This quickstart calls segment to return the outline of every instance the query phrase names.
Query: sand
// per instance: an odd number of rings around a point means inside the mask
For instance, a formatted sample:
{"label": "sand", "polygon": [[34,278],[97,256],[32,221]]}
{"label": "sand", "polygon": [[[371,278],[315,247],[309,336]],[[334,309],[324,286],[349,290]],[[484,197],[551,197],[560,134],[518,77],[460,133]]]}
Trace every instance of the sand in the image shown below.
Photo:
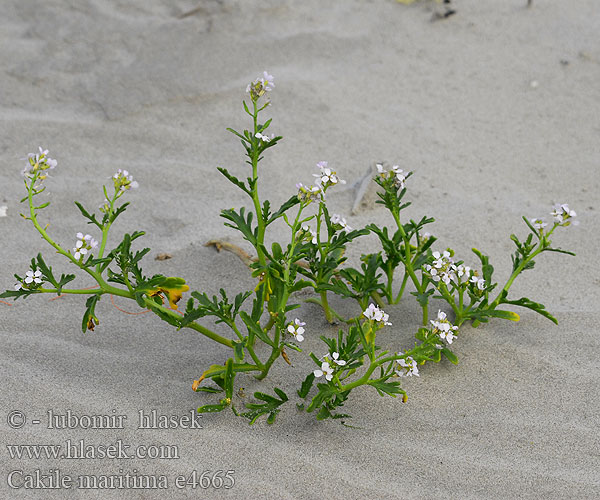
{"label": "sand", "polygon": [[[568,202],[582,223],[558,233],[557,245],[576,251],[578,256],[545,255],[514,285],[514,297],[525,295],[544,304],[559,319],[559,327],[526,310],[517,324],[498,320],[477,329],[465,326],[455,344],[460,363],[423,366],[420,378],[407,379],[408,403],[381,397],[367,389],[355,391],[346,406],[353,429],[296,410],[294,391],[312,366],[306,355],[292,354],[292,367],[278,362],[266,383],[244,378],[245,402],[256,391],[282,387],[292,398],[271,427],[262,421],[253,426],[229,413],[203,415],[202,429],[138,430],[137,411],[183,416],[214,398],[192,392],[191,384],[209,364],[223,362],[229,352],[190,330],[178,332],[151,314],[125,315],[104,298],[97,308],[101,322],[95,332],[81,333],[82,298],[71,296],[52,301],[40,296],[0,307],[1,441],[1,498],[242,498],[246,499],[547,498],[600,498],[598,319],[600,296],[598,257],[600,166],[600,20],[596,1],[537,1],[527,10],[525,0],[456,2],[457,15],[431,23],[433,3],[421,2],[407,7],[390,0],[353,1],[47,0],[4,0],[0,25],[0,204],[9,208],[0,221],[1,288],[12,288],[14,272],[23,274],[39,250],[59,273],[71,270],[21,217],[22,157],[43,145],[59,163],[43,196],[53,204],[41,216],[56,240],[68,245],[86,225],[73,204],[74,198],[93,208],[102,201],[101,185],[118,167],[130,170],[141,187],[128,195],[131,206],[114,227],[115,235],[138,229],[148,231],[143,242],[152,249],[144,270],[185,277],[192,288],[214,293],[222,286],[234,293],[256,286],[238,258],[203,246],[207,240],[224,237],[248,249],[240,235],[222,225],[219,210],[248,203],[215,169],[221,165],[245,177],[241,146],[224,128],[247,126],[241,106],[246,84],[267,69],[277,80],[272,96],[273,131],[285,138],[262,162],[261,194],[276,203],[288,199],[297,182],[310,182],[315,163],[326,159],[351,186],[373,161],[389,161],[411,171],[409,216],[435,216],[432,232],[474,266],[473,245],[489,254],[500,278],[510,275],[511,232],[526,234],[520,216],[547,216],[553,203]],[[8,488],[9,472],[58,469],[62,475],[139,473],[168,476],[168,490],[29,490]],[[11,459],[5,444],[60,444],[68,439],[95,444],[177,445],[180,459],[101,459],[91,460]],[[48,410],[60,414],[128,416],[123,430],[47,429]],[[409,300],[389,310],[392,325],[385,344],[394,350],[411,346],[419,309]],[[352,217],[353,190],[332,193],[329,204],[355,227],[392,222],[382,207],[371,204]],[[175,488],[175,477],[195,471],[235,470],[232,489]],[[308,319],[305,351],[323,354],[318,335],[334,333],[315,306],[304,304],[298,314]],[[356,241],[349,251],[350,262],[377,247],[372,236]],[[21,429],[10,429],[5,418],[12,410],[22,410],[29,420]],[[115,300],[120,309],[138,313],[134,303]],[[334,302],[346,314],[353,312],[353,304]],[[173,255],[168,261],[153,260],[160,251]],[[268,238],[285,238],[280,225]]]}

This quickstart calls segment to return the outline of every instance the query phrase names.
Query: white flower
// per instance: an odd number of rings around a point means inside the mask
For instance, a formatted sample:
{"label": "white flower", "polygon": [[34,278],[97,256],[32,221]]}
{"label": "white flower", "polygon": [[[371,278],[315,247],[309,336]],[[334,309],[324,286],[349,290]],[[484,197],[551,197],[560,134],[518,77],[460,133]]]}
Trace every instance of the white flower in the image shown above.
{"label": "white flower", "polygon": [[446,341],[448,344],[452,344],[452,342],[456,337],[453,332],[457,331],[458,327],[452,324],[447,320],[447,316],[445,312],[438,310],[437,320],[430,320],[430,322],[434,328],[433,334],[439,334],[441,339]]}
{"label": "white flower", "polygon": [[459,265],[454,268],[458,277],[463,277],[461,276],[466,275],[468,276],[470,271],[470,267],[469,266],[465,266],[461,264],[462,265]]}
{"label": "white flower", "polygon": [[379,323],[383,323],[383,325],[393,325],[389,321],[388,323],[389,315],[387,314],[377,306],[371,303],[368,307],[362,314],[368,319]]}
{"label": "white flower", "polygon": [[98,241],[94,239],[91,235],[78,232],[76,236],[78,239],[73,250],[73,254],[75,259],[79,260],[90,251],[94,249],[98,246]]}
{"label": "white flower", "polygon": [[266,92],[270,92],[273,88],[275,86],[274,81],[274,77],[264,70],[263,76],[258,78],[252,82],[247,85],[246,92],[250,94],[253,101],[257,101]]}
{"label": "white flower", "polygon": [[395,370],[397,375],[402,377],[405,376],[407,377],[412,376],[419,376],[419,372],[416,361],[412,357],[408,356],[406,359],[402,358],[396,361],[400,368]]}
{"label": "white flower", "polygon": [[262,133],[257,132],[255,135],[255,137],[262,141],[266,143],[268,143],[276,136],[273,134],[269,135],[271,136],[260,134]]}
{"label": "white flower", "polygon": [[14,290],[17,291],[21,290],[23,288],[21,283],[18,283],[14,285]]}
{"label": "white flower", "polygon": [[49,175],[43,171],[55,168],[57,165],[57,161],[47,156],[49,151],[39,147],[39,153],[29,153],[27,159],[27,164],[22,171],[22,175],[28,178],[33,178],[37,172],[37,180],[41,182]]}
{"label": "white flower", "polygon": [[307,323],[301,321],[297,318],[291,323],[287,325],[287,330],[298,342],[302,342],[304,339],[303,335],[306,330],[302,327]]}
{"label": "white flower", "polygon": [[133,180],[133,176],[129,174],[127,170],[118,169],[116,173],[112,176],[114,184],[116,190],[123,192],[131,188],[136,189],[139,187],[139,183]]}
{"label": "white flower", "polygon": [[484,290],[485,286],[485,280],[482,278],[480,278],[475,274],[471,277],[470,282],[475,283],[478,289],[480,290]]}
{"label": "white flower", "polygon": [[337,225],[341,226],[341,230],[346,231],[350,231],[352,228],[347,224],[346,219],[337,214],[334,214],[330,219],[330,220],[333,225]]}
{"label": "white flower", "polygon": [[302,225],[302,230],[306,233],[310,234],[310,242],[314,245],[318,244],[317,237],[317,233],[311,229],[309,225],[307,224]]}
{"label": "white flower", "polygon": [[404,170],[400,169],[398,165],[393,165],[390,171],[385,170],[384,166],[380,163],[376,164],[377,172],[378,176],[384,179],[393,179],[394,183],[397,188],[404,189],[406,180],[410,174],[410,172],[405,172]]}
{"label": "white flower", "polygon": [[397,187],[401,189],[405,189],[405,182],[408,175],[409,174],[405,173],[402,169],[400,169],[398,165],[394,165],[392,168],[392,173],[394,174],[395,178],[394,180]]}
{"label": "white flower", "polygon": [[438,282],[442,281],[447,285],[453,280],[457,281],[455,273],[456,265],[455,267],[449,251],[444,251],[441,255],[439,251],[434,251],[432,255],[434,259],[432,263],[424,266],[425,271],[430,275],[433,281]]}
{"label": "white flower", "polygon": [[[576,212],[569,208],[568,204],[558,204],[553,207],[553,211],[549,214],[554,217],[556,224],[563,226],[567,226],[571,224],[570,219],[577,216]],[[573,222],[574,225],[577,225],[577,222]]]}
{"label": "white flower", "polygon": [[530,222],[534,228],[539,230],[542,229],[548,225],[542,218],[533,218],[529,220],[531,221]]}
{"label": "white flower", "polygon": [[41,271],[38,270],[34,272],[30,270],[26,272],[26,276],[24,280],[25,284],[29,284],[33,283],[38,284],[42,283],[41,275]]}
{"label": "white flower", "polygon": [[263,84],[264,90],[268,92],[271,91],[274,86],[275,86],[274,81],[274,77],[271,75],[266,71],[264,71],[263,74],[263,78],[260,79],[261,83]]}
{"label": "white flower", "polygon": [[317,164],[317,166],[320,170],[320,174],[313,174],[317,179],[316,183],[324,189],[330,186],[338,183],[338,182],[345,185],[346,181],[339,179],[336,172],[327,167],[328,163],[327,161],[322,161]]}
{"label": "white flower", "polygon": [[342,366],[346,365],[346,361],[341,359],[339,359],[339,354],[338,352],[334,352],[330,355],[332,355],[333,362],[340,366]]}
{"label": "white flower", "polygon": [[325,375],[326,380],[331,381],[333,376],[333,368],[331,368],[328,362],[323,362],[321,366],[321,369],[314,370],[314,375],[318,378],[324,375]]}

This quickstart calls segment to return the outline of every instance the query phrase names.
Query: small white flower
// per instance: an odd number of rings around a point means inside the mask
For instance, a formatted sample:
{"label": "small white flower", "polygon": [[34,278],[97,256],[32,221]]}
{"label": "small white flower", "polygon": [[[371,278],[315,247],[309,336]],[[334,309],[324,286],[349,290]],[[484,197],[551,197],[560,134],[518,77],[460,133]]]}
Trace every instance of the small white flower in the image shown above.
{"label": "small white flower", "polygon": [[[576,217],[577,215],[575,211],[569,208],[568,204],[558,204],[553,207],[553,211],[549,214],[554,217],[556,223],[562,226],[567,226],[571,224],[570,219]],[[574,225],[577,225],[577,222],[573,222]]]}
{"label": "small white flower", "polygon": [[263,78],[261,78],[261,81],[263,85],[265,91],[270,92],[275,85],[274,82],[274,77],[271,75],[266,71],[264,71],[263,74]]}
{"label": "small white flower", "polygon": [[458,327],[452,324],[447,320],[447,316],[445,312],[439,310],[436,320],[430,320],[430,323],[434,326],[433,334],[439,334],[441,339],[446,341],[448,344],[452,344],[452,342],[456,337],[453,332],[457,331]]}
{"label": "small white flower", "polygon": [[321,369],[317,369],[313,372],[316,378],[317,377],[318,378],[324,375],[325,375],[326,380],[331,381],[333,377],[333,368],[331,368],[328,362],[323,362],[321,366]]}
{"label": "small white flower", "polygon": [[340,366],[342,366],[346,365],[346,361],[341,359],[339,359],[339,354],[338,352],[334,352],[330,355],[332,355],[333,362]]}
{"label": "small white flower", "polygon": [[431,252],[434,259],[431,264],[426,264],[424,267],[425,271],[430,275],[433,281],[438,282],[443,281],[447,286],[453,280],[457,281],[456,275],[455,273],[456,267],[453,262],[450,252],[446,250],[442,254],[438,251]]}
{"label": "small white flower", "polygon": [[260,134],[262,133],[257,132],[255,135],[255,137],[262,141],[266,143],[268,143],[276,136],[273,134],[269,135],[271,136]]}
{"label": "small white flower", "polygon": [[309,226],[305,224],[305,225],[301,226],[304,232],[310,234],[310,238],[311,243],[316,245],[318,243],[317,234],[316,232],[312,230]]}
{"label": "small white flower", "polygon": [[478,289],[480,290],[484,290],[485,286],[485,281],[483,278],[479,278],[478,276],[474,274],[475,275],[471,276],[470,282],[475,283]]}
{"label": "small white flower", "polygon": [[382,310],[377,306],[375,304],[371,303],[363,313],[363,314],[367,319],[381,323],[387,326],[387,325],[391,326],[393,324],[389,322],[388,323],[389,315]]}
{"label": "small white flower", "polygon": [[337,225],[341,226],[341,230],[346,231],[350,231],[352,228],[347,224],[346,219],[337,214],[333,214],[335,215],[331,216],[330,220],[333,225]]}
{"label": "small white flower", "polygon": [[33,283],[38,284],[42,283],[41,275],[41,271],[38,270],[34,272],[30,270],[26,272],[26,276],[24,280],[25,284],[29,284]]}
{"label": "small white flower", "polygon": [[263,76],[258,78],[252,82],[248,84],[246,88],[246,92],[250,94],[253,101],[257,101],[260,97],[266,93],[271,91],[275,85],[274,82],[274,77],[267,72],[263,71]]}
{"label": "small white flower", "polygon": [[297,318],[291,323],[287,325],[287,330],[298,342],[302,342],[304,339],[303,335],[306,330],[302,327],[307,323],[301,321]]}
{"label": "small white flower", "polygon": [[545,228],[548,224],[541,218],[534,218],[530,219],[530,222],[534,228],[539,230]]}
{"label": "small white flower", "polygon": [[460,264],[462,265],[455,266],[454,269],[455,270],[458,277],[462,277],[463,275],[467,275],[468,277],[470,270],[470,268],[471,267]]}
{"label": "small white flower", "polygon": [[94,239],[91,235],[78,232],[76,235],[78,239],[73,250],[73,255],[76,260],[80,260],[84,256],[88,254],[88,252],[94,249],[98,246],[98,241]]}
{"label": "small white flower", "polygon": [[23,288],[21,283],[18,283],[14,285],[14,290],[17,291],[21,290]]}
{"label": "small white flower", "polygon": [[344,184],[346,183],[346,181],[339,179],[336,172],[327,167],[328,163],[327,161],[322,161],[317,164],[317,166],[320,170],[320,174],[313,174],[313,176],[317,178],[316,184],[322,186],[324,190],[326,188],[337,183]]}
{"label": "small white flower", "polygon": [[412,357],[408,356],[406,359],[402,358],[396,361],[400,369],[395,369],[396,375],[403,377],[415,376],[419,376],[419,372],[416,361]]}
{"label": "small white flower", "polygon": [[392,168],[392,173],[394,174],[395,178],[394,180],[397,187],[401,189],[405,189],[405,182],[408,175],[409,174],[405,173],[402,169],[400,169],[398,165],[394,165]]}
{"label": "small white flower", "polygon": [[28,178],[33,178],[38,173],[37,180],[39,183],[49,176],[45,171],[47,170],[54,169],[57,165],[57,161],[47,156],[49,151],[39,147],[39,153],[29,153],[26,159],[27,163],[22,171],[22,175]]}
{"label": "small white flower", "polygon": [[118,169],[116,173],[112,176],[115,188],[121,192],[123,192],[132,188],[136,190],[139,186],[139,182],[133,180],[133,176],[129,174],[127,170]]}

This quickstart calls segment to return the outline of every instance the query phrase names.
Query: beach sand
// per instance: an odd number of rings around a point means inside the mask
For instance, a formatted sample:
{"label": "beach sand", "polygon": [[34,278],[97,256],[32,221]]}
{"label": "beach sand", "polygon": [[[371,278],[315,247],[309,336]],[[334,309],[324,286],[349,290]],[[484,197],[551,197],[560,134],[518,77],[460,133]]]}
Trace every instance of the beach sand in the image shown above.
{"label": "beach sand", "polygon": [[[432,23],[433,3],[420,2],[408,7],[391,0],[352,1],[50,0],[4,0],[0,22],[0,205],[7,205],[7,216],[0,218],[0,285],[8,290],[40,250],[57,273],[73,271],[19,215],[24,194],[21,157],[43,145],[58,162],[42,197],[53,204],[40,216],[54,238],[68,247],[78,231],[90,231],[72,201],[79,200],[92,210],[103,200],[101,186],[118,168],[130,170],[141,187],[126,194],[131,205],[114,226],[114,237],[137,229],[147,231],[142,243],[151,248],[144,271],[184,277],[193,289],[215,294],[221,286],[234,294],[256,286],[243,263],[233,255],[203,246],[208,239],[223,238],[250,250],[239,234],[221,224],[220,209],[250,204],[216,169],[220,165],[244,179],[248,174],[239,142],[224,129],[249,126],[241,106],[246,84],[267,70],[276,77],[268,115],[273,117],[272,131],[285,137],[262,161],[260,195],[278,205],[293,193],[297,182],[310,183],[317,161],[327,160],[349,184],[329,196],[330,209],[345,216],[352,227],[393,223],[385,209],[372,203],[350,216],[354,195],[351,186],[374,161],[389,161],[415,173],[409,180],[407,217],[434,216],[438,250],[450,246],[471,266],[477,266],[473,245],[490,255],[501,282],[510,275],[511,233],[527,234],[521,216],[549,218],[552,203],[566,203],[578,212],[579,226],[557,231],[555,244],[578,253],[576,257],[545,253],[515,284],[510,295],[541,301],[559,320],[558,326],[525,309],[518,324],[497,319],[476,329],[466,325],[453,345],[461,363],[426,364],[419,377],[406,380],[407,404],[364,388],[354,391],[345,407],[354,429],[296,410],[295,389],[314,366],[306,354],[290,353],[293,367],[279,361],[265,382],[239,377],[246,396],[234,399],[239,407],[257,390],[284,389],[291,398],[271,427],[261,420],[253,426],[229,412],[201,416],[202,429],[138,430],[138,411],[182,416],[216,398],[191,391],[191,383],[212,363],[223,363],[230,352],[191,330],[178,331],[151,314],[132,315],[119,312],[105,296],[97,308],[100,323],[95,332],[81,333],[84,297],[70,296],[51,301],[47,296],[0,304],[1,441],[0,498],[230,498],[261,499],[600,498],[599,337],[600,272],[598,268],[600,164],[600,18],[596,1],[539,0],[528,10],[525,0],[456,0],[456,15]],[[34,460],[10,458],[5,444],[62,444],[68,439],[94,444],[177,445],[179,459]],[[13,470],[72,475],[151,474],[168,476],[168,490],[11,490],[6,481]],[[388,310],[393,326],[381,334],[381,344],[394,351],[412,346],[420,308],[409,298]],[[63,415],[68,409],[77,415],[127,415],[123,430],[48,429],[48,410]],[[175,488],[175,477],[193,472],[234,470],[235,485],[229,489]],[[335,335],[315,306],[304,303],[297,315],[307,321],[304,351],[322,355],[321,334]],[[347,252],[351,263],[378,247],[375,237],[357,239]],[[6,417],[13,410],[23,411],[28,420],[22,429],[9,428]],[[344,314],[356,313],[354,304],[333,300]],[[134,303],[115,298],[121,310],[140,312]],[[267,238],[283,240],[288,235],[280,224]],[[173,255],[168,261],[153,260],[160,251]],[[77,286],[93,285],[81,276]]]}

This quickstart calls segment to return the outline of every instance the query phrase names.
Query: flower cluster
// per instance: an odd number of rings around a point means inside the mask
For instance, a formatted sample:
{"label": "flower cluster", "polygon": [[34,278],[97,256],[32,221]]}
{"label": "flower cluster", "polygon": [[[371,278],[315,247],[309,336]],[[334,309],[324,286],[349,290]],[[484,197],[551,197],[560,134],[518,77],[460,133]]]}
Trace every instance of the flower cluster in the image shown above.
{"label": "flower cluster", "polygon": [[297,318],[292,322],[287,325],[287,330],[298,342],[302,342],[304,339],[304,335],[305,329],[303,328],[306,323],[301,321]]}
{"label": "flower cluster", "polygon": [[434,261],[430,264],[425,265],[425,269],[436,283],[437,282],[441,281],[447,285],[455,278],[455,271],[456,267],[451,257],[450,252],[446,250],[441,254],[437,251],[433,252]]}
{"label": "flower cluster", "polygon": [[432,263],[424,266],[425,271],[429,274],[432,280],[436,282],[443,282],[446,286],[453,282],[459,285],[462,281],[461,279],[464,275],[468,281],[476,286],[480,290],[484,290],[485,286],[485,280],[479,277],[477,271],[473,270],[468,266],[462,264],[456,265],[453,260],[449,251],[446,250],[442,253],[436,251],[432,253],[434,259]]}
{"label": "flower cluster", "polygon": [[530,219],[530,222],[534,228],[541,231],[542,230],[548,225],[543,218],[534,218]]}
{"label": "flower cluster", "polygon": [[430,320],[430,322],[434,328],[433,333],[439,335],[441,339],[446,341],[448,344],[452,344],[452,341],[457,337],[453,332],[458,331],[458,326],[453,325],[448,321],[447,316],[443,311],[439,310],[436,320]]}
{"label": "flower cluster", "polygon": [[38,270],[34,271],[30,270],[26,272],[26,275],[22,282],[15,284],[15,292],[25,288],[26,289],[36,288],[43,282],[42,275],[41,271]]}
{"label": "flower cluster", "polygon": [[[571,219],[577,216],[575,211],[569,208],[568,204],[558,204],[553,207],[553,211],[549,214],[554,217],[555,223],[561,226],[567,226],[571,224]],[[574,225],[577,225],[577,222],[573,222]]]}
{"label": "flower cluster", "polygon": [[297,183],[296,187],[298,190],[298,199],[302,202],[309,203],[313,201],[318,201],[322,199],[323,192],[320,187],[316,186],[305,186],[301,183]]}
{"label": "flower cluster", "polygon": [[363,313],[363,316],[369,320],[374,321],[377,323],[388,326],[390,326],[393,324],[389,321],[388,323],[389,315],[382,310],[377,306],[371,303]]}
{"label": "flower cluster", "polygon": [[406,180],[410,174],[409,172],[405,172],[396,165],[392,166],[391,171],[387,172],[382,164],[376,164],[377,169],[379,177],[386,179],[393,179],[395,186],[400,189],[404,189],[405,187]]}
{"label": "flower cluster", "polygon": [[74,248],[73,249],[73,254],[75,259],[79,260],[89,252],[98,246],[98,242],[94,239],[88,234],[84,235],[80,232],[76,234],[78,239]]}
{"label": "flower cluster", "polygon": [[119,170],[112,176],[114,184],[116,190],[122,193],[131,188],[137,189],[139,186],[138,182],[133,180],[133,176],[126,170],[117,169]]}
{"label": "flower cluster", "polygon": [[402,358],[397,361],[397,368],[395,372],[398,376],[402,377],[419,376],[419,371],[417,366],[417,362],[409,355],[406,359]]}
{"label": "flower cluster", "polygon": [[39,153],[29,153],[27,160],[28,162],[22,171],[22,175],[31,179],[37,174],[37,179],[41,181],[48,177],[47,173],[42,173],[48,170],[53,169],[57,166],[57,161],[47,156],[49,151],[39,147]]}
{"label": "flower cluster", "polygon": [[340,183],[340,184],[344,184],[347,182],[338,178],[337,172],[333,171],[327,166],[329,162],[325,161],[320,161],[322,162],[317,163],[317,167],[320,169],[320,173],[312,175],[317,178],[316,182],[319,187],[324,191],[330,186]]}
{"label": "flower cluster", "polygon": [[273,76],[264,71],[263,76],[258,78],[254,81],[248,84],[246,91],[250,95],[251,99],[255,102],[262,96],[267,92],[271,91],[275,85]]}
{"label": "flower cluster", "polygon": [[337,214],[333,214],[335,215],[331,216],[330,220],[332,224],[335,228],[337,230],[350,231],[352,228],[347,224],[346,219]]}

